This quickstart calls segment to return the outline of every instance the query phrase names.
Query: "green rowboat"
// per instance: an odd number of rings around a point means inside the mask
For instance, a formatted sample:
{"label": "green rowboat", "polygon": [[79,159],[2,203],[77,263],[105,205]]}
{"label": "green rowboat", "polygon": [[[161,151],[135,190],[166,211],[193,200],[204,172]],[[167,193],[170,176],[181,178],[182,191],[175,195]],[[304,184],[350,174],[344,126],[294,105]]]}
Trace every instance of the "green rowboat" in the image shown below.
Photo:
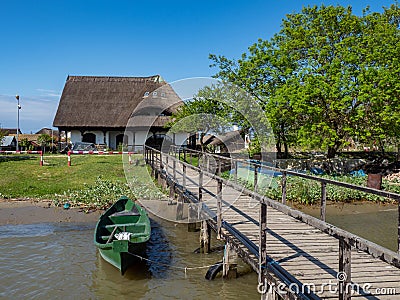
{"label": "green rowboat", "polygon": [[145,256],[146,244],[150,237],[151,231],[150,222],[146,212],[143,208],[125,196],[123,196],[108,209],[100,218],[96,226],[94,237],[94,242],[100,253],[102,258],[120,270],[123,275],[129,266],[138,261],[138,256]]}

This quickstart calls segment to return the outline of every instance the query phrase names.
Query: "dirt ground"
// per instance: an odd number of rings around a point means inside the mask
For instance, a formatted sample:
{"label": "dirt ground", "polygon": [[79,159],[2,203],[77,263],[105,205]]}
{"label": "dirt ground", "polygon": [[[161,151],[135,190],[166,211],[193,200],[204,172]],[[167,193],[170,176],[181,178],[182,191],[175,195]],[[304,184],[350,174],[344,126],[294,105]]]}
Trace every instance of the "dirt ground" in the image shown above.
{"label": "dirt ground", "polygon": [[58,222],[96,222],[103,211],[97,211],[86,213],[81,209],[77,208],[64,209],[63,207],[55,207],[51,201],[43,201],[20,199],[0,199],[0,225],[11,224],[24,224]]}

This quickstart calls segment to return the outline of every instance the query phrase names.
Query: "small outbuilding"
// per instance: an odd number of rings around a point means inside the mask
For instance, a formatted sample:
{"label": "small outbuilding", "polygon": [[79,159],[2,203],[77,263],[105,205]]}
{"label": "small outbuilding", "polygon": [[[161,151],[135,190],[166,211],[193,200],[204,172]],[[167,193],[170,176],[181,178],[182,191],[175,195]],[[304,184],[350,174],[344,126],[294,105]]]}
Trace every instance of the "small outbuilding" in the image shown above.
{"label": "small outbuilding", "polygon": [[0,147],[0,151],[15,151],[16,149],[16,140],[14,136],[4,136],[1,140]]}

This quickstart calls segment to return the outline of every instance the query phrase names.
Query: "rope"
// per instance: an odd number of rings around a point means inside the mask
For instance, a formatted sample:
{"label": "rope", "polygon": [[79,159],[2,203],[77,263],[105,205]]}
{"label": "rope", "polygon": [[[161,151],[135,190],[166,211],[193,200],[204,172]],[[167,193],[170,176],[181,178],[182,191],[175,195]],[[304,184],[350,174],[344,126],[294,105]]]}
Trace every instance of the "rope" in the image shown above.
{"label": "rope", "polygon": [[171,268],[184,271],[185,275],[185,279],[186,277],[187,271],[201,269],[209,268],[216,265],[216,264],[209,265],[205,266],[196,267],[192,267],[184,266],[186,267],[174,266],[170,266],[172,265],[162,263],[149,259],[136,254],[130,253],[132,255],[142,260],[142,261],[144,260],[148,262],[156,264],[161,266],[165,266]]}

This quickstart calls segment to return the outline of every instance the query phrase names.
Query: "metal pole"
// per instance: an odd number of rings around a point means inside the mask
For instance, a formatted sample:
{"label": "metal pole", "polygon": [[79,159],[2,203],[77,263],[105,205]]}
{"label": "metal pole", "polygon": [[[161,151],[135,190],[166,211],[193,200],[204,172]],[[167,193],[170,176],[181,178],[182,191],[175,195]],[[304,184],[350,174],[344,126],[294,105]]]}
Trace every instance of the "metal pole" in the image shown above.
{"label": "metal pole", "polygon": [[18,105],[17,103],[17,125],[16,142],[16,151],[19,151],[19,111],[21,108],[20,104],[19,103],[19,97],[20,99],[19,95],[14,96],[16,97]]}

